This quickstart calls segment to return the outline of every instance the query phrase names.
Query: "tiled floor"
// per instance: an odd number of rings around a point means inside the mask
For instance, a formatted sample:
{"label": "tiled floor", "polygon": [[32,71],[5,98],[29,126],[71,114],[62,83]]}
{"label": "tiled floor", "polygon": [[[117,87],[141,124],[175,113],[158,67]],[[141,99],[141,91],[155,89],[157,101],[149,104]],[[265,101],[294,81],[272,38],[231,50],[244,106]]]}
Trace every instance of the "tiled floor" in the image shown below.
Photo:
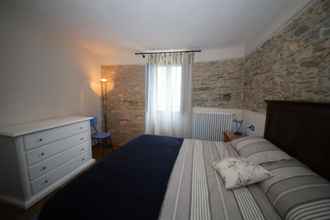
{"label": "tiled floor", "polygon": [[[8,204],[2,203],[0,203],[0,220],[35,220],[35,218],[38,214],[47,200],[48,199],[53,195],[51,194],[27,210],[24,210]],[[101,159],[110,153],[111,153],[111,149],[103,149],[99,147],[93,147],[93,156],[96,160],[100,160]]]}

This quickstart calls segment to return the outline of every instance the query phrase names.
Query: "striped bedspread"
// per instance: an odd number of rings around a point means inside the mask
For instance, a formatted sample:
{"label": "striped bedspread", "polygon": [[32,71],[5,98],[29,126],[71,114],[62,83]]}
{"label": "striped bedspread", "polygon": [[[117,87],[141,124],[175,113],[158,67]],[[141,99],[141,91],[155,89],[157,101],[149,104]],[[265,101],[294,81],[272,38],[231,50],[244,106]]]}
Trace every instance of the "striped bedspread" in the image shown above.
{"label": "striped bedspread", "polygon": [[226,157],[236,157],[237,153],[233,150],[231,146],[221,142],[212,142],[197,140],[185,139],[182,146],[171,175],[167,190],[160,215],[158,220],[264,220],[274,220],[281,219],[271,204],[260,186],[254,185],[234,190],[226,190],[223,182],[221,178],[212,167],[212,162],[221,160]]}

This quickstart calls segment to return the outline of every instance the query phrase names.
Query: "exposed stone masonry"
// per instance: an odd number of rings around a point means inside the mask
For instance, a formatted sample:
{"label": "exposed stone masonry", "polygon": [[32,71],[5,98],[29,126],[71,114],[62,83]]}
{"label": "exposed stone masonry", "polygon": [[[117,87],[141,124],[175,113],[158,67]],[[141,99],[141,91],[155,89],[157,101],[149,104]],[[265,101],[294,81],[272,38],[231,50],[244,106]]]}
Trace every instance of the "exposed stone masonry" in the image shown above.
{"label": "exposed stone masonry", "polygon": [[241,108],[242,100],[242,73],[243,75],[242,68],[244,63],[244,59],[242,58],[240,59],[232,59],[224,61],[219,61],[200,63],[195,63],[192,68],[193,82],[192,102],[194,107],[211,107],[234,108]]}
{"label": "exposed stone masonry", "polygon": [[116,66],[102,66],[101,72],[103,77],[107,78],[110,86],[112,83],[112,89],[108,94],[108,127],[113,135],[113,143],[115,146],[122,145],[132,138],[144,132],[144,110],[145,104],[144,100],[145,90],[145,81],[144,76],[145,70],[143,65],[120,65]]}
{"label": "exposed stone masonry", "polygon": [[244,67],[244,85],[243,92],[244,96],[243,107],[250,110],[261,112],[265,112],[266,108],[266,104],[263,100],[300,100],[318,102],[330,102],[330,40],[329,36],[320,37],[320,30],[323,28],[330,28],[330,0],[315,0],[312,5],[305,10],[300,15],[295,17],[284,29],[275,35],[271,39],[264,43],[262,47],[253,53],[246,57],[246,61]]}

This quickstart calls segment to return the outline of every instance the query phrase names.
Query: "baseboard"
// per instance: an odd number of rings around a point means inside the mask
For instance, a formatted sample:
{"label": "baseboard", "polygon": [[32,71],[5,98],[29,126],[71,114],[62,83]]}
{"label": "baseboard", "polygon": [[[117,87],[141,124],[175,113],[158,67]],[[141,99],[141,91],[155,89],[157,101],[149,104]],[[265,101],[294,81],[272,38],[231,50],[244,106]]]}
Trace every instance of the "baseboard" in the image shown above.
{"label": "baseboard", "polygon": [[16,206],[20,208],[24,208],[25,210],[25,202],[22,200],[20,200],[16,198],[10,196],[0,195],[0,201],[6,203]]}

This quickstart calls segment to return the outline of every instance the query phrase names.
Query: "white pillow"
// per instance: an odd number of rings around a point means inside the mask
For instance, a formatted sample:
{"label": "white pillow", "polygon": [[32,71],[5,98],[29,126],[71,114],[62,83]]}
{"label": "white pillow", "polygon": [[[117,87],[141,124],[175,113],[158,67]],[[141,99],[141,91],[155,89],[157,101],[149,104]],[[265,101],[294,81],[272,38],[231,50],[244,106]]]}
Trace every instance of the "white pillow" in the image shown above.
{"label": "white pillow", "polygon": [[213,166],[215,170],[217,170],[220,174],[225,183],[226,189],[233,189],[259,182],[271,177],[271,173],[261,166],[254,164],[250,162],[245,159],[237,158],[227,158],[219,162],[213,162]]}

